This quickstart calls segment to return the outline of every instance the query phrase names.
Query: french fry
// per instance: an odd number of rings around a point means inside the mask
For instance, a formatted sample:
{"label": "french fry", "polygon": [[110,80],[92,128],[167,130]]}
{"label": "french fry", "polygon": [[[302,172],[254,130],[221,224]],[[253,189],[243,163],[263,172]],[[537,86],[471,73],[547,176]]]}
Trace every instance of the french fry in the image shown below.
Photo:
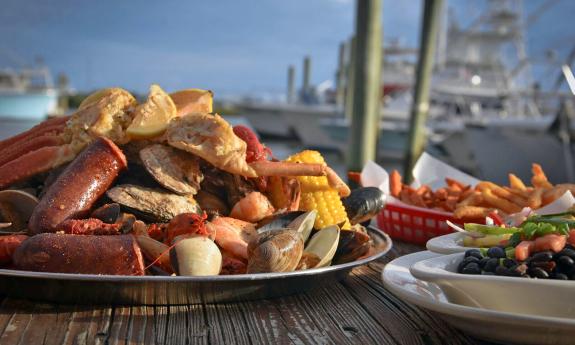
{"label": "french fry", "polygon": [[521,208],[526,206],[527,202],[526,198],[521,197],[514,194],[503,188],[499,187],[492,190],[494,195],[507,200],[521,207]]}
{"label": "french fry", "polygon": [[533,190],[528,188],[524,189],[526,190],[521,190],[514,188],[505,186],[502,188],[513,194],[524,199],[528,199],[528,198],[531,194]]}
{"label": "french fry", "polygon": [[467,186],[462,183],[461,182],[451,178],[447,177],[445,179],[446,184],[450,187],[454,187],[455,186],[460,190],[466,189],[464,188],[467,187]]}
{"label": "french fry", "polygon": [[494,194],[491,189],[485,189],[481,192],[485,202],[486,202],[492,206],[501,210],[507,213],[515,213],[521,211],[522,207],[505,199],[499,197]]}
{"label": "french fry", "polygon": [[395,197],[399,197],[402,190],[402,178],[398,171],[394,169],[390,175],[390,191],[391,195]]}
{"label": "french fry", "polygon": [[509,180],[509,186],[513,189],[524,191],[526,190],[526,187],[522,180],[514,174],[512,173],[511,172],[508,176]]}
{"label": "french fry", "polygon": [[454,218],[464,220],[474,220],[481,219],[487,216],[493,209],[483,207],[473,206],[459,206],[454,210],[453,214]]}
{"label": "french fry", "polygon": [[481,192],[476,191],[472,191],[472,193],[466,198],[457,204],[457,207],[470,206],[476,206],[480,204],[483,200],[483,198]]}
{"label": "french fry", "polygon": [[538,209],[542,204],[542,197],[544,190],[543,188],[535,188],[535,190],[533,191],[528,199],[528,206],[532,209]]}
{"label": "french fry", "polygon": [[423,196],[427,193],[432,191],[428,185],[421,185],[416,191],[417,194],[421,196]]}
{"label": "french fry", "polygon": [[475,192],[474,189],[470,188],[472,187],[468,185],[465,188],[462,192],[459,197],[460,202],[461,201],[467,198],[467,197]]}
{"label": "french fry", "polygon": [[537,188],[552,188],[553,186],[548,180],[542,168],[539,164],[533,162],[532,166],[532,170],[533,176],[531,180],[533,186]]}
{"label": "french fry", "polygon": [[448,211],[453,212],[455,209],[456,208],[459,197],[457,196],[448,196],[446,202],[445,200],[445,205]]}

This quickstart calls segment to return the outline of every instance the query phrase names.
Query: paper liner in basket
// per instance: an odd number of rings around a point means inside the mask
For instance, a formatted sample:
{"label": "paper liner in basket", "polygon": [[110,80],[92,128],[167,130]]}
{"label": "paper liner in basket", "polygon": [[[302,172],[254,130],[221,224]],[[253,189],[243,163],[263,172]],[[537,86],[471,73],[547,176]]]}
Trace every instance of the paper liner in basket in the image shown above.
{"label": "paper liner in basket", "polygon": [[[417,188],[424,184],[429,185],[433,190],[446,186],[445,177],[453,178],[463,183],[474,186],[481,181],[443,162],[424,152],[413,167],[412,174],[414,181],[410,186]],[[387,171],[376,163],[372,161],[368,161],[361,172],[361,181],[363,186],[377,187],[385,193],[387,198],[387,203],[398,204],[408,207],[427,210],[429,209],[406,204],[390,195],[389,188],[389,175]],[[451,214],[450,213],[437,211],[441,213]]]}
{"label": "paper liner in basket", "polygon": [[[481,181],[443,162],[424,152],[417,161],[412,171],[413,180],[412,187],[417,188],[424,184],[429,185],[433,190],[446,186],[445,179],[447,177],[455,179],[465,184],[474,186]],[[383,191],[386,195],[388,203],[397,204],[407,207],[428,210],[428,209],[407,204],[391,196],[389,192],[389,175],[387,171],[376,163],[372,161],[368,161],[361,172],[361,181],[363,186],[368,187],[377,187]],[[542,215],[563,212],[569,208],[575,203],[575,199],[569,190],[563,196],[542,208],[535,210],[536,213]],[[448,214],[452,213],[433,210],[436,212]]]}

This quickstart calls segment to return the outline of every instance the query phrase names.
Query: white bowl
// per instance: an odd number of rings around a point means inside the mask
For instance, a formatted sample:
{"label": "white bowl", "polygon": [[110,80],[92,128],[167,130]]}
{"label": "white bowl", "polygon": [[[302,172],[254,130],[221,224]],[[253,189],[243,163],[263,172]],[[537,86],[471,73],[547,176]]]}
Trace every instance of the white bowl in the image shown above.
{"label": "white bowl", "polygon": [[464,234],[457,232],[449,234],[435,237],[427,241],[426,248],[430,251],[441,254],[447,254],[460,253],[470,249],[475,249],[472,247],[467,247],[463,246],[463,240]]}
{"label": "white bowl", "polygon": [[487,275],[470,275],[456,273],[458,264],[464,259],[464,253],[444,255],[417,262],[411,266],[410,271],[416,278],[437,284],[445,294],[450,302],[473,307],[484,308],[506,312],[543,316],[575,319],[575,281],[568,281],[533,279]]}
{"label": "white bowl", "polygon": [[491,341],[518,344],[554,345],[573,344],[575,337],[575,319],[559,318],[504,312],[450,303],[441,289],[436,284],[417,279],[410,273],[409,268],[415,263],[419,261],[439,256],[440,255],[427,251],[423,251],[399,257],[386,265],[382,273],[383,285],[401,299],[433,312],[448,323],[469,335]]}

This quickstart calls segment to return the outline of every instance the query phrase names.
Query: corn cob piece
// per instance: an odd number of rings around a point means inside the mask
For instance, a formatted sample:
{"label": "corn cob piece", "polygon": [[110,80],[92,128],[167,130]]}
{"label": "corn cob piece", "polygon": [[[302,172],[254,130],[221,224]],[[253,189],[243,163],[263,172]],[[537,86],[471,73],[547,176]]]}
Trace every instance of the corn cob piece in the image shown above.
{"label": "corn cob piece", "polygon": [[[301,199],[299,209],[307,211],[315,209],[318,213],[314,226],[317,229],[321,229],[327,226],[345,224],[341,227],[348,230],[351,226],[337,190],[329,186],[327,177],[323,176],[301,176],[296,178],[298,179],[301,187]],[[325,164],[324,159],[318,151],[306,150],[287,158],[287,162],[310,163],[320,163]]]}

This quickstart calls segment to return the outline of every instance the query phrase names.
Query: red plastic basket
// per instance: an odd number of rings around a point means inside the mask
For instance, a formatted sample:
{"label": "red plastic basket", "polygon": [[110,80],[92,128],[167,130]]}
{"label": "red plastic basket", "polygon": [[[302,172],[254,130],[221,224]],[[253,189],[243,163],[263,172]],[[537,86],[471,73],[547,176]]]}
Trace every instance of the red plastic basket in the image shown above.
{"label": "red plastic basket", "polygon": [[385,208],[377,215],[377,220],[378,226],[392,238],[412,243],[423,245],[431,238],[453,232],[446,223],[446,219],[456,223],[461,223],[454,219],[450,213],[421,208],[412,206],[397,204],[387,204]]}

